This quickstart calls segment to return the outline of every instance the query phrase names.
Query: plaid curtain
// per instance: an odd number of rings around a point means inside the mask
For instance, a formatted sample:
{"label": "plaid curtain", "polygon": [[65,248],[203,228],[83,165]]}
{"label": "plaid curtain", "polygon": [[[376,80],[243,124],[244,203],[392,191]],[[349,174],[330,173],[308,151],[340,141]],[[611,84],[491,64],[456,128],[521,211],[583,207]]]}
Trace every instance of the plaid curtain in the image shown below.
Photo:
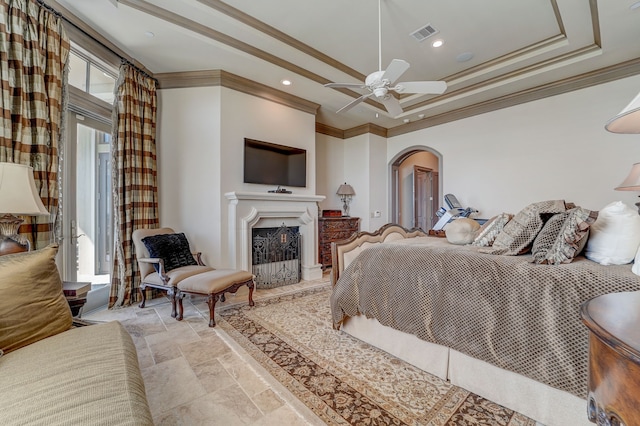
{"label": "plaid curtain", "polygon": [[0,107],[2,111],[0,131],[0,161],[30,165],[34,170],[34,179],[43,203],[49,212],[50,216],[26,217],[19,230],[20,234],[30,240],[33,248],[41,248],[60,238],[55,228],[59,222],[58,208],[59,204],[59,153],[62,149],[62,142],[67,96],[67,75],[70,44],[60,17],[50,11],[35,0],[3,0],[1,5],[0,26]]}
{"label": "plaid curtain", "polygon": [[[157,228],[159,224],[158,213],[156,150],[155,139],[157,99],[156,94],[156,81],[127,63],[123,63],[120,68],[119,78],[115,88],[114,117],[114,141],[112,147],[114,214],[114,235],[115,253],[111,279],[112,281],[109,304],[109,308],[129,305],[138,300],[139,274],[132,238],[133,230],[140,228]],[[150,298],[154,296],[151,291],[146,295]]]}

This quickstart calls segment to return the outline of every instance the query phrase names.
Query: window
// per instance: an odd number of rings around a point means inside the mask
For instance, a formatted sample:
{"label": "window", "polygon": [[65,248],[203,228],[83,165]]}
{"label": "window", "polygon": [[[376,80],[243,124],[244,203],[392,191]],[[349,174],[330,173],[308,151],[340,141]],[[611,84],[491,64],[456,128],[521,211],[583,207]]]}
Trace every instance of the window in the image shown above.
{"label": "window", "polygon": [[70,55],[69,74],[69,84],[102,100],[113,105],[114,97],[114,90],[117,72],[109,67],[99,62],[98,60],[83,52],[77,47],[73,45]]}

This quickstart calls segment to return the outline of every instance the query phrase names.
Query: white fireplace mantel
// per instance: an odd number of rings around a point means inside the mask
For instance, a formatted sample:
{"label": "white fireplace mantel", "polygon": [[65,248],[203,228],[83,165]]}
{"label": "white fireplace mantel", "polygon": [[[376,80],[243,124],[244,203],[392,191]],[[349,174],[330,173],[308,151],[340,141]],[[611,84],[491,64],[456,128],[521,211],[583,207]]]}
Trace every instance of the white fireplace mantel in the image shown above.
{"label": "white fireplace mantel", "polygon": [[251,271],[252,266],[251,249],[252,227],[277,226],[272,221],[280,221],[289,226],[299,226],[302,242],[301,266],[302,270],[302,279],[307,280],[318,279],[322,277],[321,265],[318,261],[317,230],[318,207],[317,203],[324,200],[325,196],[296,194],[274,193],[240,192],[229,192],[224,195],[229,201],[228,209],[229,229],[229,246],[230,262],[233,268]]}

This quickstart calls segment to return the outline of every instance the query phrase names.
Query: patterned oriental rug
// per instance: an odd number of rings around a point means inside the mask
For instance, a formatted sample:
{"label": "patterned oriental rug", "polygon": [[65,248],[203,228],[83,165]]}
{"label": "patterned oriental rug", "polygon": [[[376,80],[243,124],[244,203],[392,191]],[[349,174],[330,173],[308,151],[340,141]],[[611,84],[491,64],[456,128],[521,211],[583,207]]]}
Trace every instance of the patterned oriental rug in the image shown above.
{"label": "patterned oriental rug", "polygon": [[382,351],[341,332],[332,329],[329,303],[330,287],[322,287],[259,301],[253,309],[241,304],[218,311],[222,319],[217,324],[223,329],[278,381],[328,425],[482,425],[535,426],[535,422],[530,419],[431,375]]}

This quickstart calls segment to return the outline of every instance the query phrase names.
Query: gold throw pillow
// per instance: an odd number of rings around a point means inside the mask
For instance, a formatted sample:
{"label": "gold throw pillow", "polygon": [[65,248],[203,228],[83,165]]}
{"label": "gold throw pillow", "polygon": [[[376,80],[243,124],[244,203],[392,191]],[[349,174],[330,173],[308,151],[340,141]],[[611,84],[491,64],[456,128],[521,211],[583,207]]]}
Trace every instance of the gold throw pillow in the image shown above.
{"label": "gold throw pillow", "polygon": [[55,260],[58,249],[58,245],[53,244],[43,249],[29,252],[0,256],[0,316],[0,349],[6,353],[48,337],[70,329],[72,325],[72,317],[70,309],[62,291],[62,283]]}

